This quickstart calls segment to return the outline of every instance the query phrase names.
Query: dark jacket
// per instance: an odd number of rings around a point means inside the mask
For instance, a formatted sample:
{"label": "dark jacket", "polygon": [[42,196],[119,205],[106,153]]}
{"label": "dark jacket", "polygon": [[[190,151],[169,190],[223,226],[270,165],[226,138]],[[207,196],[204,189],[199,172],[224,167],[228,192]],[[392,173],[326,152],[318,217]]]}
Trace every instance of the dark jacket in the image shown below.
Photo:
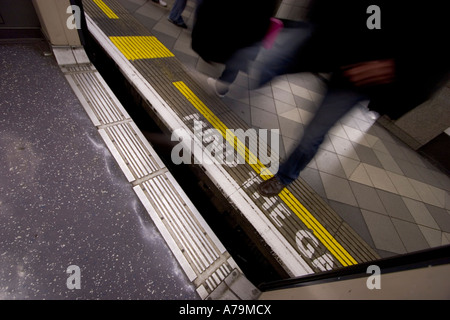
{"label": "dark jacket", "polygon": [[276,0],[241,0],[237,1],[223,0],[200,0],[196,9],[196,15],[194,25],[192,32],[192,48],[203,59],[208,62],[212,62],[225,63],[236,50],[252,45],[262,40],[268,30],[270,22],[270,18],[275,14]]}
{"label": "dark jacket", "polygon": [[[447,0],[430,0],[419,5],[414,2],[399,0],[315,0],[310,11],[309,20],[314,26],[314,31],[310,41],[299,57],[299,61],[310,61],[311,71],[322,72],[333,72],[339,79],[339,73],[342,66],[370,60],[394,59],[396,67],[396,79],[393,83],[363,90],[370,98],[370,108],[395,120],[426,100],[448,79],[450,68],[450,52],[447,44],[450,32]],[[366,11],[371,4],[380,7],[381,29],[369,29],[366,24],[367,20],[372,14]]]}

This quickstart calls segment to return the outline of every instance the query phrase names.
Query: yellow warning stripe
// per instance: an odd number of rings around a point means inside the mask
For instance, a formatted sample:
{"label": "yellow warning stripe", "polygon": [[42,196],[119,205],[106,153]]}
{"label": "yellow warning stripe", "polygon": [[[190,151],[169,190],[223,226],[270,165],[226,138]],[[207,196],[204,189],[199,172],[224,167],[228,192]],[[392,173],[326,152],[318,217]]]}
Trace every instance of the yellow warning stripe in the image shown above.
{"label": "yellow warning stripe", "polygon": [[[340,262],[344,267],[358,263],[334,238],[323,226],[300,202],[287,188],[284,188],[279,195],[281,200],[287,205],[308,228],[312,230],[314,234],[318,239]],[[213,125],[215,129],[219,131],[224,138],[227,138],[227,129],[226,125],[189,89],[184,82],[179,81],[172,83],[209,122]],[[268,169],[261,163],[257,157],[250,152],[246,146],[233,135],[231,135],[233,141],[229,141],[235,148],[246,160],[256,173],[268,172]],[[270,178],[272,174],[267,175],[262,175],[263,180]],[[230,133],[228,136],[230,138]]]}
{"label": "yellow warning stripe", "polygon": [[174,56],[156,37],[152,36],[111,36],[110,39],[114,44],[128,60],[130,60],[160,58],[172,57]]}
{"label": "yellow warning stripe", "polygon": [[323,226],[320,222],[315,219],[312,215],[291,192],[285,187],[279,194],[280,198],[302,221],[308,228],[312,230],[314,234],[320,242],[325,245],[330,252],[345,266],[356,264],[358,263]]}
{"label": "yellow warning stripe", "polygon": [[[173,83],[177,88],[200,112],[221,134],[238,152],[255,171],[259,174],[264,173],[264,176],[273,176],[265,167],[260,161],[237,137],[229,130],[227,134],[227,128],[225,124],[219,120],[201,100],[181,81]],[[263,169],[266,169],[264,172]]]}
{"label": "yellow warning stripe", "polygon": [[105,3],[101,0],[93,0],[93,2],[109,17],[107,18],[114,19],[119,19],[119,18]]}

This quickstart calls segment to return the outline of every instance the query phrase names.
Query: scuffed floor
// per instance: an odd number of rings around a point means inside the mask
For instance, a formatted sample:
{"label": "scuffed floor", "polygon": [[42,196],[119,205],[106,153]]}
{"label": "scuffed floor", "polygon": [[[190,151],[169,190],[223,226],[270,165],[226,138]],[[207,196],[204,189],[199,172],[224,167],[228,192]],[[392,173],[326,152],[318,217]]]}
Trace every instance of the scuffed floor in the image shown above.
{"label": "scuffed floor", "polygon": [[[0,44],[0,299],[199,299],[194,286],[189,282],[111,155],[63,76],[53,57],[44,55],[45,50],[50,51],[42,41],[25,44]],[[71,266],[79,266],[79,277],[74,270]]]}

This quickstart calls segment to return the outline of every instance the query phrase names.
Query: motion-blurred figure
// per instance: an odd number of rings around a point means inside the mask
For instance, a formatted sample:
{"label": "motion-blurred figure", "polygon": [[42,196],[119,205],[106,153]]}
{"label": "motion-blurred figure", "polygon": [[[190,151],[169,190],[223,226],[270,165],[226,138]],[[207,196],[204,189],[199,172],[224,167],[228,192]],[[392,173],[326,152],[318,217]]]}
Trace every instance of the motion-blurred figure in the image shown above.
{"label": "motion-blurred figure", "polygon": [[236,3],[225,0],[201,0],[197,6],[196,19],[192,33],[192,47],[205,61],[224,64],[225,68],[217,81],[211,78],[207,80],[217,95],[224,96],[228,91],[230,84],[234,82],[240,71],[247,71],[248,63],[254,59],[258,54],[261,42],[268,31],[271,23],[270,19],[275,13],[277,0],[242,0]]}
{"label": "motion-blurred figure", "polygon": [[151,1],[164,7],[168,6],[167,5],[167,3],[163,0],[153,0]]}
{"label": "motion-blurred figure", "polygon": [[285,29],[278,39],[279,46],[262,54],[260,64],[254,69],[252,74],[256,79],[256,87],[263,85],[278,75],[289,73],[306,72],[323,72],[331,75],[324,98],[315,115],[305,129],[299,144],[280,167],[275,176],[259,185],[258,190],[263,196],[273,196],[278,194],[283,188],[297,179],[300,173],[313,158],[327,133],[341,117],[345,115],[360,100],[370,100],[369,108],[392,119],[396,119],[426,100],[447,80],[450,68],[450,54],[444,40],[448,38],[449,28],[445,1],[435,1],[418,6],[407,1],[347,0],[315,0],[308,23],[300,23],[295,27]]}
{"label": "motion-blurred figure", "polygon": [[183,19],[182,14],[187,4],[187,0],[175,0],[175,2],[169,14],[168,19],[169,21],[177,26],[182,28],[187,29],[187,26]]}

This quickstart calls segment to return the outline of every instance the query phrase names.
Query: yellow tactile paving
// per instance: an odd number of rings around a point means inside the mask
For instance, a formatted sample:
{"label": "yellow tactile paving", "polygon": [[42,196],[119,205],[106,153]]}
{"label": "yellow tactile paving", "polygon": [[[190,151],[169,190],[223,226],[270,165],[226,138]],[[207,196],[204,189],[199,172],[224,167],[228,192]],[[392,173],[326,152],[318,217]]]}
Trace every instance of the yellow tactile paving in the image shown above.
{"label": "yellow tactile paving", "polygon": [[175,55],[167,49],[156,37],[152,36],[127,36],[113,37],[113,35],[110,39],[114,44],[122,53],[129,60],[145,59],[160,58],[172,57]]}
{"label": "yellow tactile paving", "polygon": [[93,2],[109,17],[107,18],[114,19],[119,19],[119,18],[105,3],[101,0],[93,0]]}

